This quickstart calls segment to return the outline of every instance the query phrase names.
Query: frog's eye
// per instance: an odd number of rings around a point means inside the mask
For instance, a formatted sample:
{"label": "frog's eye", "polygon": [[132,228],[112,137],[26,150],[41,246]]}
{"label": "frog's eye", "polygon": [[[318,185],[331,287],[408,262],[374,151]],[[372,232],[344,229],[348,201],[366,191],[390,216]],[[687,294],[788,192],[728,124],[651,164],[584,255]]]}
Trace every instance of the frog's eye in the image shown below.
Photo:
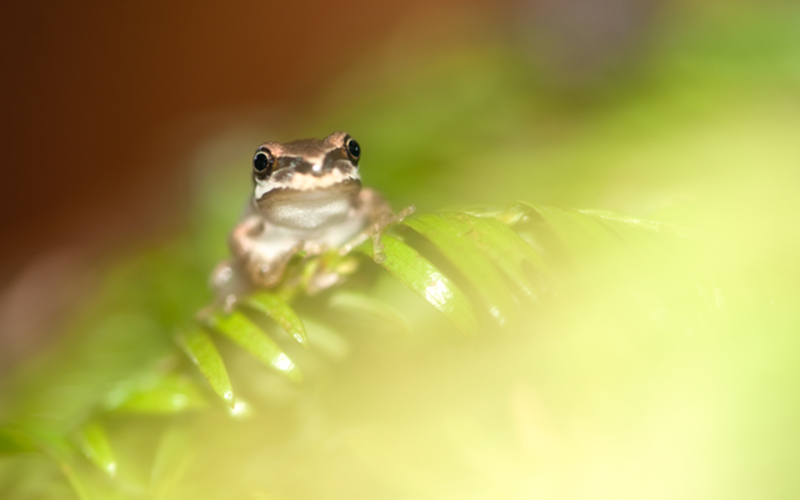
{"label": "frog's eye", "polygon": [[274,161],[274,157],[268,148],[261,147],[256,152],[253,159],[253,163],[254,171],[257,177],[263,179],[270,175]]}
{"label": "frog's eye", "polygon": [[360,157],[361,152],[361,148],[359,144],[354,139],[350,138],[346,141],[346,147],[348,154],[353,162],[357,162]]}

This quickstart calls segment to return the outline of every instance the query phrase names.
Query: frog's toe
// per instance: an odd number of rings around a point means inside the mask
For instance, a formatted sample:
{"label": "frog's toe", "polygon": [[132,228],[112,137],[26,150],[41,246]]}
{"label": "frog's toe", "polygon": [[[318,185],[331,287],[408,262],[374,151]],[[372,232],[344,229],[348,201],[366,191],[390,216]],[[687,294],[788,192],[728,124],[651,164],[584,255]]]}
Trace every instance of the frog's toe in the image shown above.
{"label": "frog's toe", "polygon": [[232,313],[238,301],[238,297],[234,294],[229,294],[223,298],[222,305],[223,311],[228,314]]}
{"label": "frog's toe", "polygon": [[378,225],[376,225],[372,233],[371,237],[373,245],[373,260],[377,263],[381,263],[385,261],[386,257],[387,256],[383,253],[384,247],[382,243],[381,238],[383,228]]}
{"label": "frog's toe", "polygon": [[396,224],[400,223],[406,218],[412,215],[416,211],[415,205],[412,204],[403,209],[396,214],[393,219],[393,223]]}

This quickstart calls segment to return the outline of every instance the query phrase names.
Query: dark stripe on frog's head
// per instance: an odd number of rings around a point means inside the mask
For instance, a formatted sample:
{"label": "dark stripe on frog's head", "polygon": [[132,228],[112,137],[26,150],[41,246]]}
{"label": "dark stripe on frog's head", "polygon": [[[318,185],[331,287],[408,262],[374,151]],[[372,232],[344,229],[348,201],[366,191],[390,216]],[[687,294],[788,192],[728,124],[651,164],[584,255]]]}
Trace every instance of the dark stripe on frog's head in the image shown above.
{"label": "dark stripe on frog's head", "polygon": [[[319,176],[329,172],[335,168],[339,168],[344,171],[349,171],[351,163],[345,151],[341,148],[336,148],[326,152],[322,150],[319,155],[314,155],[313,152],[306,150],[304,154],[296,156],[285,152],[276,159],[273,176],[274,180],[279,180],[278,174],[282,171],[292,171],[298,173]],[[315,170],[314,168],[318,163],[322,167]]]}

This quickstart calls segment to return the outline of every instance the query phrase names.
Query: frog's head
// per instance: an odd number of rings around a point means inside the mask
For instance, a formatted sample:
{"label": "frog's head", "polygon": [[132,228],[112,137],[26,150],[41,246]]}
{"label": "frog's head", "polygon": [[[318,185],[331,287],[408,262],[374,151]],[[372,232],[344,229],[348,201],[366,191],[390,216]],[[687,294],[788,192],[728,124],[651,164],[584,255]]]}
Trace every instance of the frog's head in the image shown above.
{"label": "frog's head", "polygon": [[361,151],[359,144],[345,132],[338,131],[321,140],[307,139],[286,143],[266,142],[257,149],[253,161],[253,176],[255,183],[254,199],[259,202],[270,196],[274,191],[285,190],[300,192],[323,190],[345,183],[360,183],[358,167]]}
{"label": "frog's head", "polygon": [[[255,183],[253,200],[258,209],[277,222],[289,214],[308,213],[315,210],[332,211],[329,215],[336,219],[354,203],[361,186],[358,164],[361,154],[361,149],[358,143],[346,133],[339,131],[331,134],[323,140],[307,139],[286,143],[266,142],[257,149],[253,161],[253,178]],[[280,223],[294,222],[287,220]]]}

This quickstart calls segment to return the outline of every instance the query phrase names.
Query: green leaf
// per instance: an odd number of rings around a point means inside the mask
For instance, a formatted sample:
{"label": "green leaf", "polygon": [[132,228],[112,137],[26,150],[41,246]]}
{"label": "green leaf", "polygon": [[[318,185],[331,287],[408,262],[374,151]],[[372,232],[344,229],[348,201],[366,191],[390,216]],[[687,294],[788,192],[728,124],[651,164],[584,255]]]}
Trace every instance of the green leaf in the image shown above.
{"label": "green leaf", "polygon": [[110,411],[122,413],[171,414],[202,407],[206,404],[206,400],[191,378],[177,374],[160,375],[150,376],[136,382],[124,384],[110,392],[106,400],[106,408]]}
{"label": "green leaf", "polygon": [[112,451],[105,429],[96,420],[88,423],[78,430],[75,440],[78,446],[88,459],[101,470],[111,477],[115,477],[117,470],[117,463]]}
{"label": "green leaf", "polygon": [[508,326],[516,323],[517,307],[514,300],[497,268],[475,242],[473,238],[468,237],[462,224],[452,222],[447,214],[428,214],[406,220],[402,222],[424,236],[437,246],[440,250],[471,282],[488,307],[489,312],[499,326]]}
{"label": "green leaf", "polygon": [[89,495],[87,486],[87,482],[81,474],[77,472],[75,465],[71,462],[57,457],[53,457],[62,473],[66,478],[73,491],[80,500],[93,500],[94,497]]}
{"label": "green leaf", "polygon": [[[379,263],[408,288],[448,317],[461,332],[470,335],[475,335],[477,328],[477,322],[474,311],[466,296],[455,284],[415,250],[392,236],[384,235],[382,238],[384,259]],[[374,258],[373,242],[369,240],[359,246],[358,250]]]}
{"label": "green leaf", "polygon": [[329,309],[336,312],[337,317],[352,319],[362,325],[366,323],[376,327],[364,329],[371,331],[382,330],[396,331],[405,334],[409,333],[410,328],[405,318],[388,304],[363,293],[357,293],[345,291],[338,291],[331,296],[328,302]]}
{"label": "green leaf", "polygon": [[524,221],[538,221],[544,223],[547,228],[556,238],[566,252],[574,256],[597,254],[604,249],[611,249],[618,251],[622,243],[639,245],[646,244],[648,250],[659,252],[671,248],[663,238],[665,236],[699,240],[700,236],[693,233],[690,229],[663,222],[644,219],[606,211],[567,209],[519,201],[505,210],[489,210],[479,211],[476,215],[483,217],[492,217],[510,226],[514,226]]}
{"label": "green leaf", "polygon": [[196,450],[197,439],[194,434],[196,431],[189,422],[173,421],[162,434],[153,459],[150,473],[149,498],[156,500],[180,498],[180,486],[186,482],[186,476],[197,454],[191,450]]}
{"label": "green leaf", "polygon": [[629,251],[638,247],[638,253],[644,255],[660,254],[671,250],[678,239],[700,239],[688,229],[666,223],[602,211],[566,209],[522,202],[518,202],[497,217],[511,225],[528,220],[543,222],[547,228],[556,238],[568,255],[580,257],[601,255],[604,251],[608,254],[618,253],[623,246]]}
{"label": "green leaf", "polygon": [[344,339],[332,328],[328,325],[317,321],[311,318],[306,318],[306,323],[311,341],[315,351],[331,359],[340,360],[346,357],[350,348],[348,342]]}
{"label": "green leaf", "polygon": [[89,494],[89,487],[92,483],[91,476],[87,475],[85,469],[81,468],[75,458],[75,450],[73,444],[66,439],[60,432],[55,432],[51,429],[38,428],[40,429],[29,429],[30,439],[35,443],[37,448],[54,462],[66,479],[73,491],[80,500],[91,500],[97,497]]}
{"label": "green leaf", "polygon": [[518,202],[511,210],[523,210],[528,217],[540,218],[550,228],[569,253],[575,256],[590,254],[598,254],[600,251],[618,246],[613,234],[597,219],[577,211],[542,205],[531,204],[526,202]]}
{"label": "green leaf", "polygon": [[661,252],[672,248],[665,238],[670,238],[672,243],[679,241],[700,241],[702,236],[687,228],[667,223],[639,218],[605,211],[585,210],[576,210],[581,214],[596,220],[623,241],[627,243],[646,244],[648,251]]}
{"label": "green leaf", "polygon": [[607,223],[612,227],[620,227],[635,228],[639,230],[657,233],[691,237],[687,229],[668,223],[639,218],[607,211],[593,210],[576,210],[580,213],[603,221]]}
{"label": "green leaf", "polygon": [[444,212],[437,215],[450,227],[451,233],[470,241],[486,255],[530,299],[537,300],[542,293],[552,287],[552,277],[550,272],[534,249],[516,233],[503,223],[490,217],[483,217],[475,213],[471,214],[456,212]]}
{"label": "green leaf", "polygon": [[241,312],[236,310],[230,313],[220,312],[212,313],[205,321],[206,325],[216,331],[228,337],[262,362],[276,370],[287,378],[296,382],[302,382],[302,374],[289,357],[280,349],[278,345],[246,316]]}
{"label": "green leaf", "polygon": [[213,390],[232,408],[235,404],[233,391],[223,361],[210,337],[204,330],[198,326],[179,332],[176,336],[176,341],[190,359],[194,363],[209,382]]}
{"label": "green leaf", "polygon": [[293,338],[305,348],[308,349],[308,338],[306,330],[300,318],[284,299],[273,293],[261,291],[254,294],[245,300],[244,304],[250,308],[266,315],[273,319]]}

